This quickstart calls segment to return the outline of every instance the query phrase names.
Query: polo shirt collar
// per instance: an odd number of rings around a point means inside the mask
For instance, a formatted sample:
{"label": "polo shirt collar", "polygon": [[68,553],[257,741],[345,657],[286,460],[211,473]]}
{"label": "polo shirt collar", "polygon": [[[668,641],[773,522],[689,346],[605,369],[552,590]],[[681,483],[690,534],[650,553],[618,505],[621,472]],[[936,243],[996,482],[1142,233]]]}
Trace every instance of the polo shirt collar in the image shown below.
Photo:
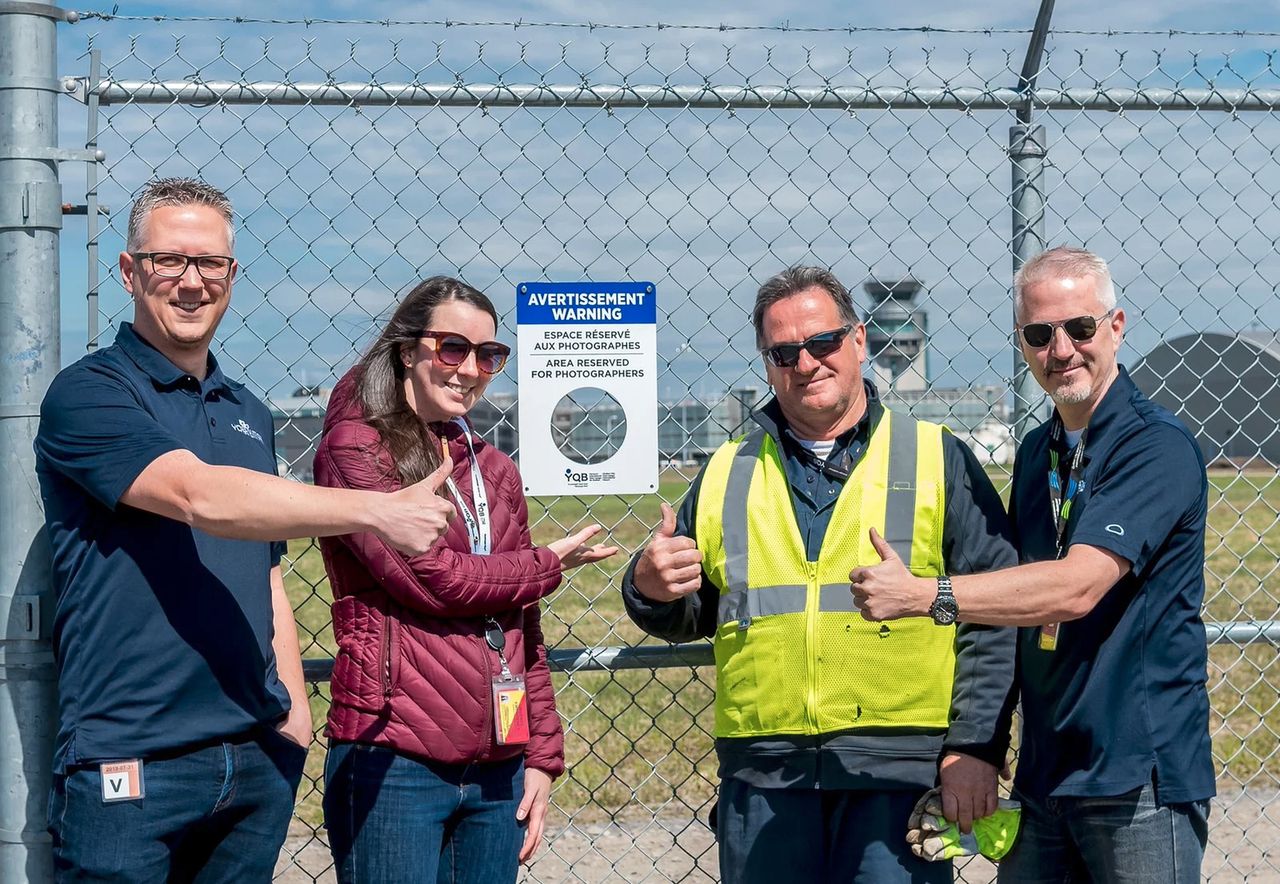
{"label": "polo shirt collar", "polygon": [[[1137,390],[1126,368],[1118,364],[1116,377],[1091,416],[1087,425],[1089,442],[1103,438],[1119,419],[1129,412],[1128,406]],[[1089,460],[1090,445],[1087,441],[1084,459]]]}
{"label": "polo shirt collar", "polygon": [[[151,378],[156,387],[169,388],[178,386],[189,374],[175,365],[157,349],[140,337],[129,322],[123,322],[118,326],[115,343],[138,368]],[[203,390],[221,389],[232,390],[231,385],[222,372],[213,354],[209,352],[205,379],[201,385]]]}

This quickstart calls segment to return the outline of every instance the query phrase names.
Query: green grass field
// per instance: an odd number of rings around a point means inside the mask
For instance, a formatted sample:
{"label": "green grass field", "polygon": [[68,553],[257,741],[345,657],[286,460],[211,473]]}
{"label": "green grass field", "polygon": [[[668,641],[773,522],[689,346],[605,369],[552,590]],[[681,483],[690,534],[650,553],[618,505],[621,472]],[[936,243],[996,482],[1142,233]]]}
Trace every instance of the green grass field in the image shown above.
{"label": "green grass field", "polygon": [[[716,765],[710,736],[713,672],[688,668],[555,675],[558,707],[565,721],[568,774],[557,782],[551,825],[610,817],[645,816],[671,805],[702,814],[714,791]],[[581,568],[544,602],[544,627],[548,647],[570,648],[655,643],[626,619],[617,586],[631,552],[643,545],[659,519],[659,497],[550,498],[529,501],[535,543],[547,543],[593,521],[604,525],[610,541],[625,551],[602,564]],[[1207,620],[1280,619],[1280,478],[1274,473],[1212,473],[1209,527],[1206,539]],[[1252,785],[1273,788],[1280,784],[1280,704],[1274,682],[1278,648],[1257,642],[1244,648],[1222,643],[1211,649],[1209,678],[1215,750],[1223,789]],[[334,648],[329,611],[330,594],[317,546],[305,541],[291,545],[287,586],[295,608],[305,658],[332,657]],[[685,493],[690,478],[673,471],[662,478],[661,497],[676,503]],[[308,792],[305,782],[299,813],[310,824],[320,819],[319,787]],[[312,710],[319,731],[329,707],[327,684],[313,688]],[[320,782],[324,750],[318,741],[309,760],[308,775]],[[1008,472],[992,470],[991,478],[1006,493]]]}

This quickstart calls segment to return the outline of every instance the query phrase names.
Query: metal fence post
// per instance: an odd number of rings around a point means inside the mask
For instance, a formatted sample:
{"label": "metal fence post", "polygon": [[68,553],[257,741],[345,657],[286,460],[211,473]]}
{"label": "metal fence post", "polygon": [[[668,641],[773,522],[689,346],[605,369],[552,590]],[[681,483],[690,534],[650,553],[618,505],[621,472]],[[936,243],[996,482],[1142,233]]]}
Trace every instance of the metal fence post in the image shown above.
{"label": "metal fence post", "polygon": [[56,685],[51,643],[50,561],[34,471],[33,440],[37,429],[39,402],[59,368],[59,236],[62,204],[58,167],[56,102],[61,89],[56,70],[56,22],[67,20],[67,13],[45,3],[0,1],[0,477],[0,678],[0,882],[51,882],[53,865],[45,822],[56,721]]}
{"label": "metal fence post", "polygon": [[[1045,210],[1044,167],[1047,154],[1047,141],[1044,127],[1032,125],[1032,111],[1037,77],[1041,67],[1056,0],[1041,0],[1033,30],[1029,40],[1017,88],[1023,99],[1017,110],[1017,124],[1010,129],[1010,156],[1012,167],[1011,205],[1012,209],[1012,269],[1014,276],[1029,259],[1045,249]],[[1019,445],[1027,432],[1038,425],[1045,396],[1030,373],[1019,348],[1015,348],[1013,377],[1014,415],[1012,430],[1015,446]]]}
{"label": "metal fence post", "polygon": [[[1021,123],[1010,128],[1010,154],[1012,169],[1012,270],[1015,275],[1026,261],[1045,249],[1045,210],[1044,169],[1047,152],[1044,126]],[[1044,393],[1031,375],[1019,349],[1014,356],[1014,412],[1013,431],[1015,442],[1020,443],[1027,432],[1039,424]]]}

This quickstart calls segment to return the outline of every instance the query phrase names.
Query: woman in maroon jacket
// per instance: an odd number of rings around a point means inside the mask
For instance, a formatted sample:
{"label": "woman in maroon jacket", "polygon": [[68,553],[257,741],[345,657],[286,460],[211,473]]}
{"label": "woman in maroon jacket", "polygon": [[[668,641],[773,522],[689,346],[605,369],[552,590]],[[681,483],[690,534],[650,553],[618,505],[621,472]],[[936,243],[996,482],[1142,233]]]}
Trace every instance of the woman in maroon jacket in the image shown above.
{"label": "woman in maroon jacket", "polygon": [[554,700],[540,624],[539,600],[558,587],[563,569],[607,558],[616,548],[586,545],[599,525],[544,547],[532,547],[521,480],[511,459],[474,434],[464,417],[509,356],[509,347],[494,341],[498,317],[488,297],[455,279],[434,276],[411,290],[366,356],[339,382],[330,400],[314,468],[318,485],[389,490],[436,473],[458,512],[446,532],[429,552],[408,560],[372,533],[323,539],[321,547],[334,595],[333,614],[338,650],[333,671],[324,813],[340,882],[515,882],[519,862],[530,859],[540,842],[552,779],[563,771],[563,735]]}

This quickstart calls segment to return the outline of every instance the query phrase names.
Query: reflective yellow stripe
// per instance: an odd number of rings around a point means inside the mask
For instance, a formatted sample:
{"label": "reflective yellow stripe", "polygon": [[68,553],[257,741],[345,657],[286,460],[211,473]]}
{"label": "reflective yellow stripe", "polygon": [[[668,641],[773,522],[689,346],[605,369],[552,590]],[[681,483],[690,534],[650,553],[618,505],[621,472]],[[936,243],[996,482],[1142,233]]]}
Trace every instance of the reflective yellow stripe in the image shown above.
{"label": "reflective yellow stripe", "polygon": [[945,458],[943,452],[943,434],[950,432],[943,426],[921,422],[916,427],[919,441],[916,468],[917,500],[911,566],[912,573],[922,576],[935,576],[945,573],[942,545],[944,530],[946,502],[945,495]]}

